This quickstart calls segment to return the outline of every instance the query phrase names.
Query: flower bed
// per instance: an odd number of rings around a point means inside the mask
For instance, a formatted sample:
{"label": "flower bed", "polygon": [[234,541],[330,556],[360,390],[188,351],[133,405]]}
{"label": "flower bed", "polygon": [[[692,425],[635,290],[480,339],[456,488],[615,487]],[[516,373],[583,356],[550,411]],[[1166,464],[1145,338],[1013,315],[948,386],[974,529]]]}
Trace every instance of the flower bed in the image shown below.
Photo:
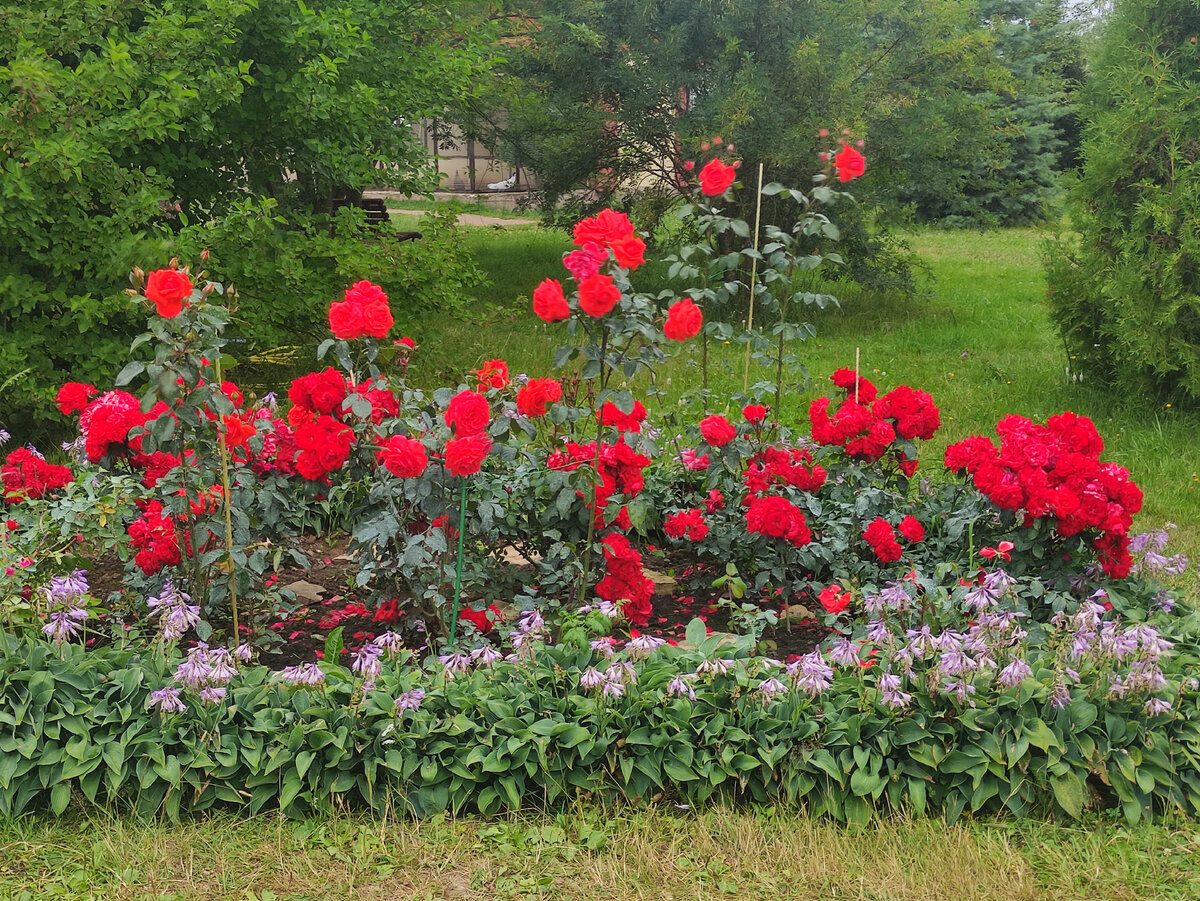
{"label": "flower bed", "polygon": [[[579,223],[565,265],[576,287],[549,278],[533,293],[534,312],[572,339],[554,354],[563,378],[511,376],[503,360],[487,361],[468,383],[425,394],[405,381],[414,341],[385,342],[394,324],[384,292],[360,281],[328,309],[332,336],[318,351],[336,363],[292,382],[285,411],[275,397],[248,398],[225,375],[228,310],[219,287],[174,266],[137,285],[156,312],[118,381],[142,394],[68,383],[57,397],[62,414],[80,417],[74,469],[50,464],[28,448],[12,452],[0,471],[8,513],[2,536],[4,639],[0,812],[66,808],[76,787],[86,799],[172,813],[226,803],[298,814],[343,796],[414,811],[495,809],[576,797],[784,800],[858,822],[875,806],[917,811],[1080,812],[1091,803],[1119,804],[1127,819],[1199,806],[1195,613],[1152,579],[1188,566],[1165,552],[1166,535],[1131,535],[1142,494],[1123,468],[1102,460],[1103,442],[1089,420],[1066,412],[1041,425],[1013,415],[998,423],[999,446],[979,435],[949,447],[943,468],[921,463],[918,443],[935,435],[941,414],[930,394],[903,384],[886,390],[843,368],[800,428],[777,420],[781,380],[720,401],[705,388],[666,408],[655,368],[672,351],[707,341],[733,331],[703,313],[736,295],[740,262],[758,254],[762,283],[747,294],[777,317],[770,339],[747,326],[747,370],[755,357],[782,374],[790,307],[830,303],[829,296],[793,290],[798,276],[836,256],[806,242],[837,239],[818,206],[840,196],[821,176],[808,194],[767,185],[802,208],[792,233],[770,231],[761,250],[717,251],[749,228],[718,209],[737,169],[718,160],[703,168],[692,214],[701,243],[681,250],[671,267],[689,296],[638,294],[630,280],[646,250],[627,216],[609,209]],[[667,642],[646,569],[656,544],[682,556],[734,637],[713,633],[699,617]],[[300,540],[313,533],[349,535],[340,603],[303,608],[279,574],[307,563]],[[99,600],[78,568],[88,551],[124,561],[122,589]],[[816,621],[818,647],[775,656],[782,615]],[[314,632],[325,638],[319,651],[278,671],[247,664]],[[842,182],[861,174],[861,156],[843,154]],[[505,566],[502,549],[526,559],[526,567]]]}

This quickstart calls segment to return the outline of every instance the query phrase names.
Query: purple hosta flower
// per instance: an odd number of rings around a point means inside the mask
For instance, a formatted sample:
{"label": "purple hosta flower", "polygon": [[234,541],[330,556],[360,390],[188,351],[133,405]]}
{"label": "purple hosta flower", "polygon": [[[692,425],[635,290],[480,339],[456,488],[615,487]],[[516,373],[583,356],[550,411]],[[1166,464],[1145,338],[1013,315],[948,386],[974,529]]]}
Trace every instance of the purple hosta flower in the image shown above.
{"label": "purple hosta flower", "polygon": [[66,642],[82,631],[82,624],[89,616],[88,612],[81,607],[68,607],[67,609],[52,612],[49,616],[49,621],[42,629],[43,633],[56,645]]}
{"label": "purple hosta flower", "polygon": [[839,636],[829,649],[829,658],[837,667],[844,668],[857,665],[859,661],[859,655],[856,646],[843,636]]}
{"label": "purple hosta flower", "polygon": [[816,651],[803,656],[798,660],[788,665],[787,672],[797,688],[806,693],[811,697],[815,697],[831,686],[834,673],[833,669],[827,665]]}
{"label": "purple hosta flower", "polygon": [[604,683],[605,679],[605,674],[601,671],[593,667],[588,667],[581,675],[579,679],[579,686],[585,690],[590,690],[598,687]]}
{"label": "purple hosta flower", "polygon": [[617,620],[623,616],[620,606],[610,600],[601,600],[597,606],[599,612],[610,619]]}
{"label": "purple hosta flower", "polygon": [[606,697],[618,698],[624,695],[624,691],[626,686],[619,673],[613,667],[603,673],[604,677],[602,683],[602,694]]}
{"label": "purple hosta flower", "polygon": [[1135,660],[1124,680],[1124,691],[1128,693],[1137,692],[1154,693],[1166,689],[1167,683],[1160,668],[1156,662],[1149,660]]}
{"label": "purple hosta flower", "polygon": [[352,656],[351,669],[366,678],[373,678],[381,672],[382,666],[380,659],[383,653],[383,649],[373,642],[367,641]]}
{"label": "purple hosta flower", "polygon": [[85,570],[76,570],[69,575],[53,577],[43,589],[49,602],[53,604],[61,604],[65,606],[73,606],[72,602],[87,594],[89,589]]}
{"label": "purple hosta flower", "polygon": [[882,672],[878,679],[878,686],[880,690],[882,703],[894,709],[904,708],[913,700],[911,694],[900,690],[902,682],[900,675],[890,672]]}
{"label": "purple hosta flower", "polygon": [[10,440],[11,436],[6,430],[0,429],[0,446],[2,446]]}
{"label": "purple hosta flower", "polygon": [[1163,589],[1156,594],[1153,600],[1156,605],[1160,609],[1165,613],[1171,613],[1176,605],[1176,600],[1167,589]]}
{"label": "purple hosta flower", "polygon": [[1061,710],[1065,708],[1070,704],[1071,698],[1070,693],[1065,681],[1061,676],[1055,678],[1050,698],[1050,704],[1057,710]]}
{"label": "purple hosta flower", "polygon": [[666,690],[667,695],[673,697],[685,697],[693,701],[697,698],[690,681],[695,676],[690,676],[683,674],[678,674],[668,684]]}
{"label": "purple hosta flower", "polygon": [[241,663],[249,663],[253,657],[253,648],[249,643],[244,643],[237,646],[233,651],[233,655],[236,660]]}
{"label": "purple hosta flower", "polygon": [[489,667],[496,662],[503,659],[503,654],[492,646],[485,645],[473,650],[470,655],[471,659],[479,666]]}
{"label": "purple hosta flower", "polygon": [[1004,596],[1016,581],[1003,570],[998,568],[989,571],[984,575],[983,584],[996,597]]}
{"label": "purple hosta flower", "polygon": [[704,660],[698,666],[696,671],[698,675],[723,675],[728,673],[732,668],[736,666],[736,661],[728,658],[722,658],[714,660]]}
{"label": "purple hosta flower", "polygon": [[783,662],[775,658],[768,657],[764,657],[755,658],[761,669],[783,669],[785,665]]}
{"label": "purple hosta flower", "polygon": [[148,709],[158,709],[161,713],[180,712],[186,711],[186,706],[180,699],[180,689],[174,686],[166,686],[150,694],[147,705]]}
{"label": "purple hosta flower", "polygon": [[645,634],[639,634],[628,642],[627,649],[631,658],[635,660],[647,659],[656,649],[666,644],[664,639]]}
{"label": "purple hosta flower", "polygon": [[886,602],[881,594],[863,594],[863,608],[866,613],[872,616],[877,616],[886,610]]}
{"label": "purple hosta flower", "polygon": [[163,639],[167,642],[176,641],[191,628],[200,622],[199,605],[188,605],[189,595],[179,591],[167,579],[159,596],[147,598],[147,606],[152,612],[160,617]]}
{"label": "purple hosta flower", "polygon": [[1154,716],[1169,713],[1172,708],[1171,702],[1165,699],[1158,697],[1151,697],[1145,702],[1144,709],[1147,716]]}
{"label": "purple hosta flower", "polygon": [[224,686],[209,685],[198,692],[198,696],[201,701],[206,704],[213,704],[220,703],[225,697],[227,690]]}
{"label": "purple hosta flower", "polygon": [[1097,636],[1097,632],[1085,630],[1081,630],[1073,633],[1071,644],[1071,659],[1076,660],[1082,659],[1092,651],[1093,641]]}
{"label": "purple hosta flower", "polygon": [[868,623],[866,635],[867,639],[871,642],[878,645],[883,645],[888,644],[891,638],[891,634],[886,624],[883,620],[873,620]]}
{"label": "purple hosta flower", "polygon": [[261,399],[261,406],[273,412],[277,409],[278,400],[276,392],[267,392]]}
{"label": "purple hosta flower", "polygon": [[963,599],[964,608],[974,613],[981,613],[993,606],[999,596],[985,585],[976,585],[967,591]]}
{"label": "purple hosta flower", "polygon": [[909,642],[908,649],[914,659],[923,660],[926,654],[936,646],[936,641],[928,625],[923,625],[920,630],[907,630],[905,635]]}
{"label": "purple hosta flower", "polygon": [[1162,638],[1158,629],[1148,624],[1141,624],[1134,627],[1133,631],[1148,659],[1156,660],[1165,655],[1174,647],[1174,643]]}
{"label": "purple hosta flower", "polygon": [[941,653],[938,664],[938,668],[943,675],[950,676],[962,676],[972,674],[980,668],[977,661],[961,649],[953,647]]}
{"label": "purple hosta flower", "polygon": [[611,659],[615,653],[613,645],[615,640],[609,636],[605,636],[589,642],[591,649],[605,659]]}
{"label": "purple hosta flower", "polygon": [[913,665],[914,661],[911,649],[906,646],[896,650],[892,656],[892,663],[899,669],[901,673],[911,678],[913,675]]}
{"label": "purple hosta flower", "polygon": [[911,605],[911,597],[901,581],[891,581],[884,589],[879,596],[888,606],[900,611],[906,610]]}
{"label": "purple hosta flower", "polygon": [[44,461],[45,457],[35,445],[31,444],[26,444],[25,449],[34,457],[40,460]]}
{"label": "purple hosta flower", "polygon": [[1030,666],[1023,658],[1015,657],[1000,672],[997,677],[998,684],[1006,688],[1015,688],[1033,674]]}
{"label": "purple hosta flower", "polygon": [[212,669],[209,663],[208,646],[201,641],[196,647],[190,650],[186,659],[177,666],[174,676],[174,681],[193,690],[199,690],[208,683]]}
{"label": "purple hosta flower", "polygon": [[210,668],[207,680],[214,685],[221,685],[226,684],[238,673],[231,653],[225,648],[216,648],[209,651],[208,660]]}
{"label": "purple hosta flower", "polygon": [[537,610],[528,610],[521,613],[518,623],[518,628],[520,632],[526,635],[540,634],[544,630],[545,624],[544,619]]}
{"label": "purple hosta flower", "polygon": [[786,694],[788,688],[784,683],[777,679],[772,677],[764,680],[758,685],[756,690],[760,693],[764,701],[768,701],[782,694]]}
{"label": "purple hosta flower", "polygon": [[976,688],[971,682],[964,680],[948,680],[942,686],[942,690],[944,694],[955,697],[959,702],[974,707],[975,703],[970,697],[976,693]]}
{"label": "purple hosta flower", "polygon": [[311,687],[318,687],[324,684],[325,675],[315,663],[307,663],[296,666],[290,666],[284,669],[280,675],[283,680],[291,685]]}
{"label": "purple hosta flower", "polygon": [[611,663],[605,674],[611,678],[618,678],[626,685],[632,685],[637,682],[638,676],[636,668],[631,661],[625,660]]}
{"label": "purple hosta flower", "polygon": [[376,680],[368,678],[363,681],[361,685],[361,695],[364,697],[375,689],[376,685]]}
{"label": "purple hosta flower", "polygon": [[394,699],[394,709],[397,714],[402,714],[407,710],[418,710],[426,694],[421,688],[416,688],[402,694],[398,697]]}
{"label": "purple hosta flower", "polygon": [[400,651],[404,649],[404,642],[402,637],[399,633],[390,630],[374,638],[374,644],[387,654],[390,658]]}
{"label": "purple hosta flower", "polygon": [[468,672],[472,662],[470,656],[456,653],[450,653],[452,654],[442,655],[437,658],[439,663],[443,665],[447,678],[452,679],[458,674]]}

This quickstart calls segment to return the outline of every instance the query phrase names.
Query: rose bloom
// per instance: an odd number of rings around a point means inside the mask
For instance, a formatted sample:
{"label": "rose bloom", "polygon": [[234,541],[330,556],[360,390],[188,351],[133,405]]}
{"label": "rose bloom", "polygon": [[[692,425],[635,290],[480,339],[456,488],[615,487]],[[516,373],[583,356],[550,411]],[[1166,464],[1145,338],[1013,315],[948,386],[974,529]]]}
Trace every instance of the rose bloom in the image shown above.
{"label": "rose bloom", "polygon": [[669,307],[667,319],[663,329],[665,337],[670,340],[683,341],[695,336],[700,331],[703,324],[703,314],[691,298],[686,298],[677,302]]}
{"label": "rose bloom", "polygon": [[385,440],[377,454],[378,461],[390,472],[400,478],[415,478],[424,472],[428,464],[428,452],[420,440],[403,436],[391,436]]}
{"label": "rose bloom", "polygon": [[710,446],[717,447],[725,446],[734,440],[737,435],[736,428],[724,417],[718,414],[713,414],[701,421],[699,425],[701,435]]}
{"label": "rose bloom", "polygon": [[363,308],[359,305],[347,301],[331,303],[328,312],[328,318],[330,330],[335,337],[344,340],[353,340],[359,337],[364,333]]}
{"label": "rose bloom", "polygon": [[699,177],[701,192],[707,196],[716,196],[724,193],[736,179],[736,170],[734,166],[725,164],[715,157],[700,170]]}
{"label": "rose bloom", "polygon": [[596,275],[582,281],[579,286],[579,306],[587,315],[598,318],[607,315],[620,299],[621,295],[610,276],[604,275]]}
{"label": "rose bloom", "polygon": [[635,236],[631,236],[612,243],[612,250],[614,257],[619,265],[626,269],[632,270],[645,263],[644,253],[645,249],[645,243],[642,239]]}
{"label": "rose bloom", "polygon": [[394,324],[394,320],[385,298],[383,302],[375,302],[362,306],[363,334],[380,339],[385,338]]}
{"label": "rose bloom", "polygon": [[851,595],[850,591],[841,592],[842,585],[832,584],[821,591],[818,600],[827,613],[836,615],[842,612],[849,606]]}
{"label": "rose bloom", "polygon": [[547,323],[552,323],[570,318],[570,309],[565,298],[562,285],[557,279],[544,279],[533,292],[533,309],[536,315]]}
{"label": "rose bloom", "polygon": [[642,423],[647,418],[647,411],[644,405],[635,399],[633,407],[629,414],[623,413],[615,404],[610,401],[602,405],[600,412],[601,425],[610,426],[622,432],[640,432]]}
{"label": "rose bloom", "polygon": [[609,209],[604,209],[596,216],[582,220],[574,226],[573,233],[574,244],[581,247],[591,243],[606,248],[634,235],[634,227],[626,214]]}
{"label": "rose bloom", "polygon": [[902,520],[897,529],[909,542],[916,543],[922,541],[925,536],[925,532],[921,522],[911,515],[906,515]]}
{"label": "rose bloom", "polygon": [[164,318],[173,318],[181,312],[184,300],[191,296],[193,286],[187,274],[174,269],[161,269],[150,272],[147,277],[144,294],[150,300],[155,303],[158,315]]}
{"label": "rose bloom", "polygon": [[550,404],[558,402],[562,396],[562,384],[556,380],[548,378],[531,379],[531,380],[517,392],[516,403],[518,412],[524,416],[533,417],[544,416],[548,411]]}
{"label": "rose bloom", "polygon": [[477,473],[493,444],[492,439],[485,434],[479,433],[449,440],[445,446],[444,460],[447,471],[453,476],[467,476]]}
{"label": "rose bloom", "polygon": [[743,409],[743,416],[748,422],[755,423],[760,422],[766,417],[767,411],[767,407],[760,405],[746,405]]}
{"label": "rose bloom", "polygon": [[699,455],[696,450],[688,448],[681,451],[680,455],[685,468],[694,471],[701,471],[707,469],[710,465],[711,461],[707,454]]}
{"label": "rose bloom", "polygon": [[844,183],[862,175],[865,171],[865,157],[847,143],[835,156],[834,160],[838,173],[839,180]]}
{"label": "rose bloom", "polygon": [[479,383],[479,391],[485,391],[489,388],[502,389],[509,384],[509,376],[507,364],[503,359],[493,359],[485,362],[481,368],[475,372]]}
{"label": "rose bloom", "polygon": [[84,409],[92,396],[98,393],[98,389],[90,384],[75,382],[66,382],[59,390],[56,397],[56,403],[62,415],[69,415]]}
{"label": "rose bloom", "polygon": [[490,420],[490,409],[487,399],[476,392],[465,390],[451,399],[444,414],[444,421],[454,432],[457,437],[462,437],[479,434],[486,429]]}

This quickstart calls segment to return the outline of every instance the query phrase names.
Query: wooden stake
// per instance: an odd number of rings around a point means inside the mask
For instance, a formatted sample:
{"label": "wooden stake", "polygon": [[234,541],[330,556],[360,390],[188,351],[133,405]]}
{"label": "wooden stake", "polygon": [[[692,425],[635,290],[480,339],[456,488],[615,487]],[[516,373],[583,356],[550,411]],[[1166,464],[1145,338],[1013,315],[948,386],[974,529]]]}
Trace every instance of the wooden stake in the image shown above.
{"label": "wooden stake", "polygon": [[[759,239],[761,216],[761,204],[764,170],[764,163],[760,162],[758,169],[758,189],[753,240],[753,248],[757,252],[759,248]],[[752,262],[752,268],[747,326],[748,338],[752,332],[758,259],[756,255]],[[743,394],[747,394],[752,341],[747,341],[743,386]]]}

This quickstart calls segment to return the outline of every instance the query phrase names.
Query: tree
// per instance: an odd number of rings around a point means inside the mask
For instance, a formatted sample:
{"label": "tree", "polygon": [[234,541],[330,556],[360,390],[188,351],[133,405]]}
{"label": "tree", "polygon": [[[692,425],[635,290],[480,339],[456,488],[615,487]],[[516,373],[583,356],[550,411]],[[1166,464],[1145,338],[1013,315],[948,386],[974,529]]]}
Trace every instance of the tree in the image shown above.
{"label": "tree", "polygon": [[1200,2],[1196,0],[1119,0],[1100,32],[1090,83],[1084,94],[1083,170],[1071,197],[1070,216],[1078,240],[1062,239],[1051,246],[1047,257],[1050,307],[1073,361],[1072,370],[1129,391],[1200,401],[1200,177]]}

